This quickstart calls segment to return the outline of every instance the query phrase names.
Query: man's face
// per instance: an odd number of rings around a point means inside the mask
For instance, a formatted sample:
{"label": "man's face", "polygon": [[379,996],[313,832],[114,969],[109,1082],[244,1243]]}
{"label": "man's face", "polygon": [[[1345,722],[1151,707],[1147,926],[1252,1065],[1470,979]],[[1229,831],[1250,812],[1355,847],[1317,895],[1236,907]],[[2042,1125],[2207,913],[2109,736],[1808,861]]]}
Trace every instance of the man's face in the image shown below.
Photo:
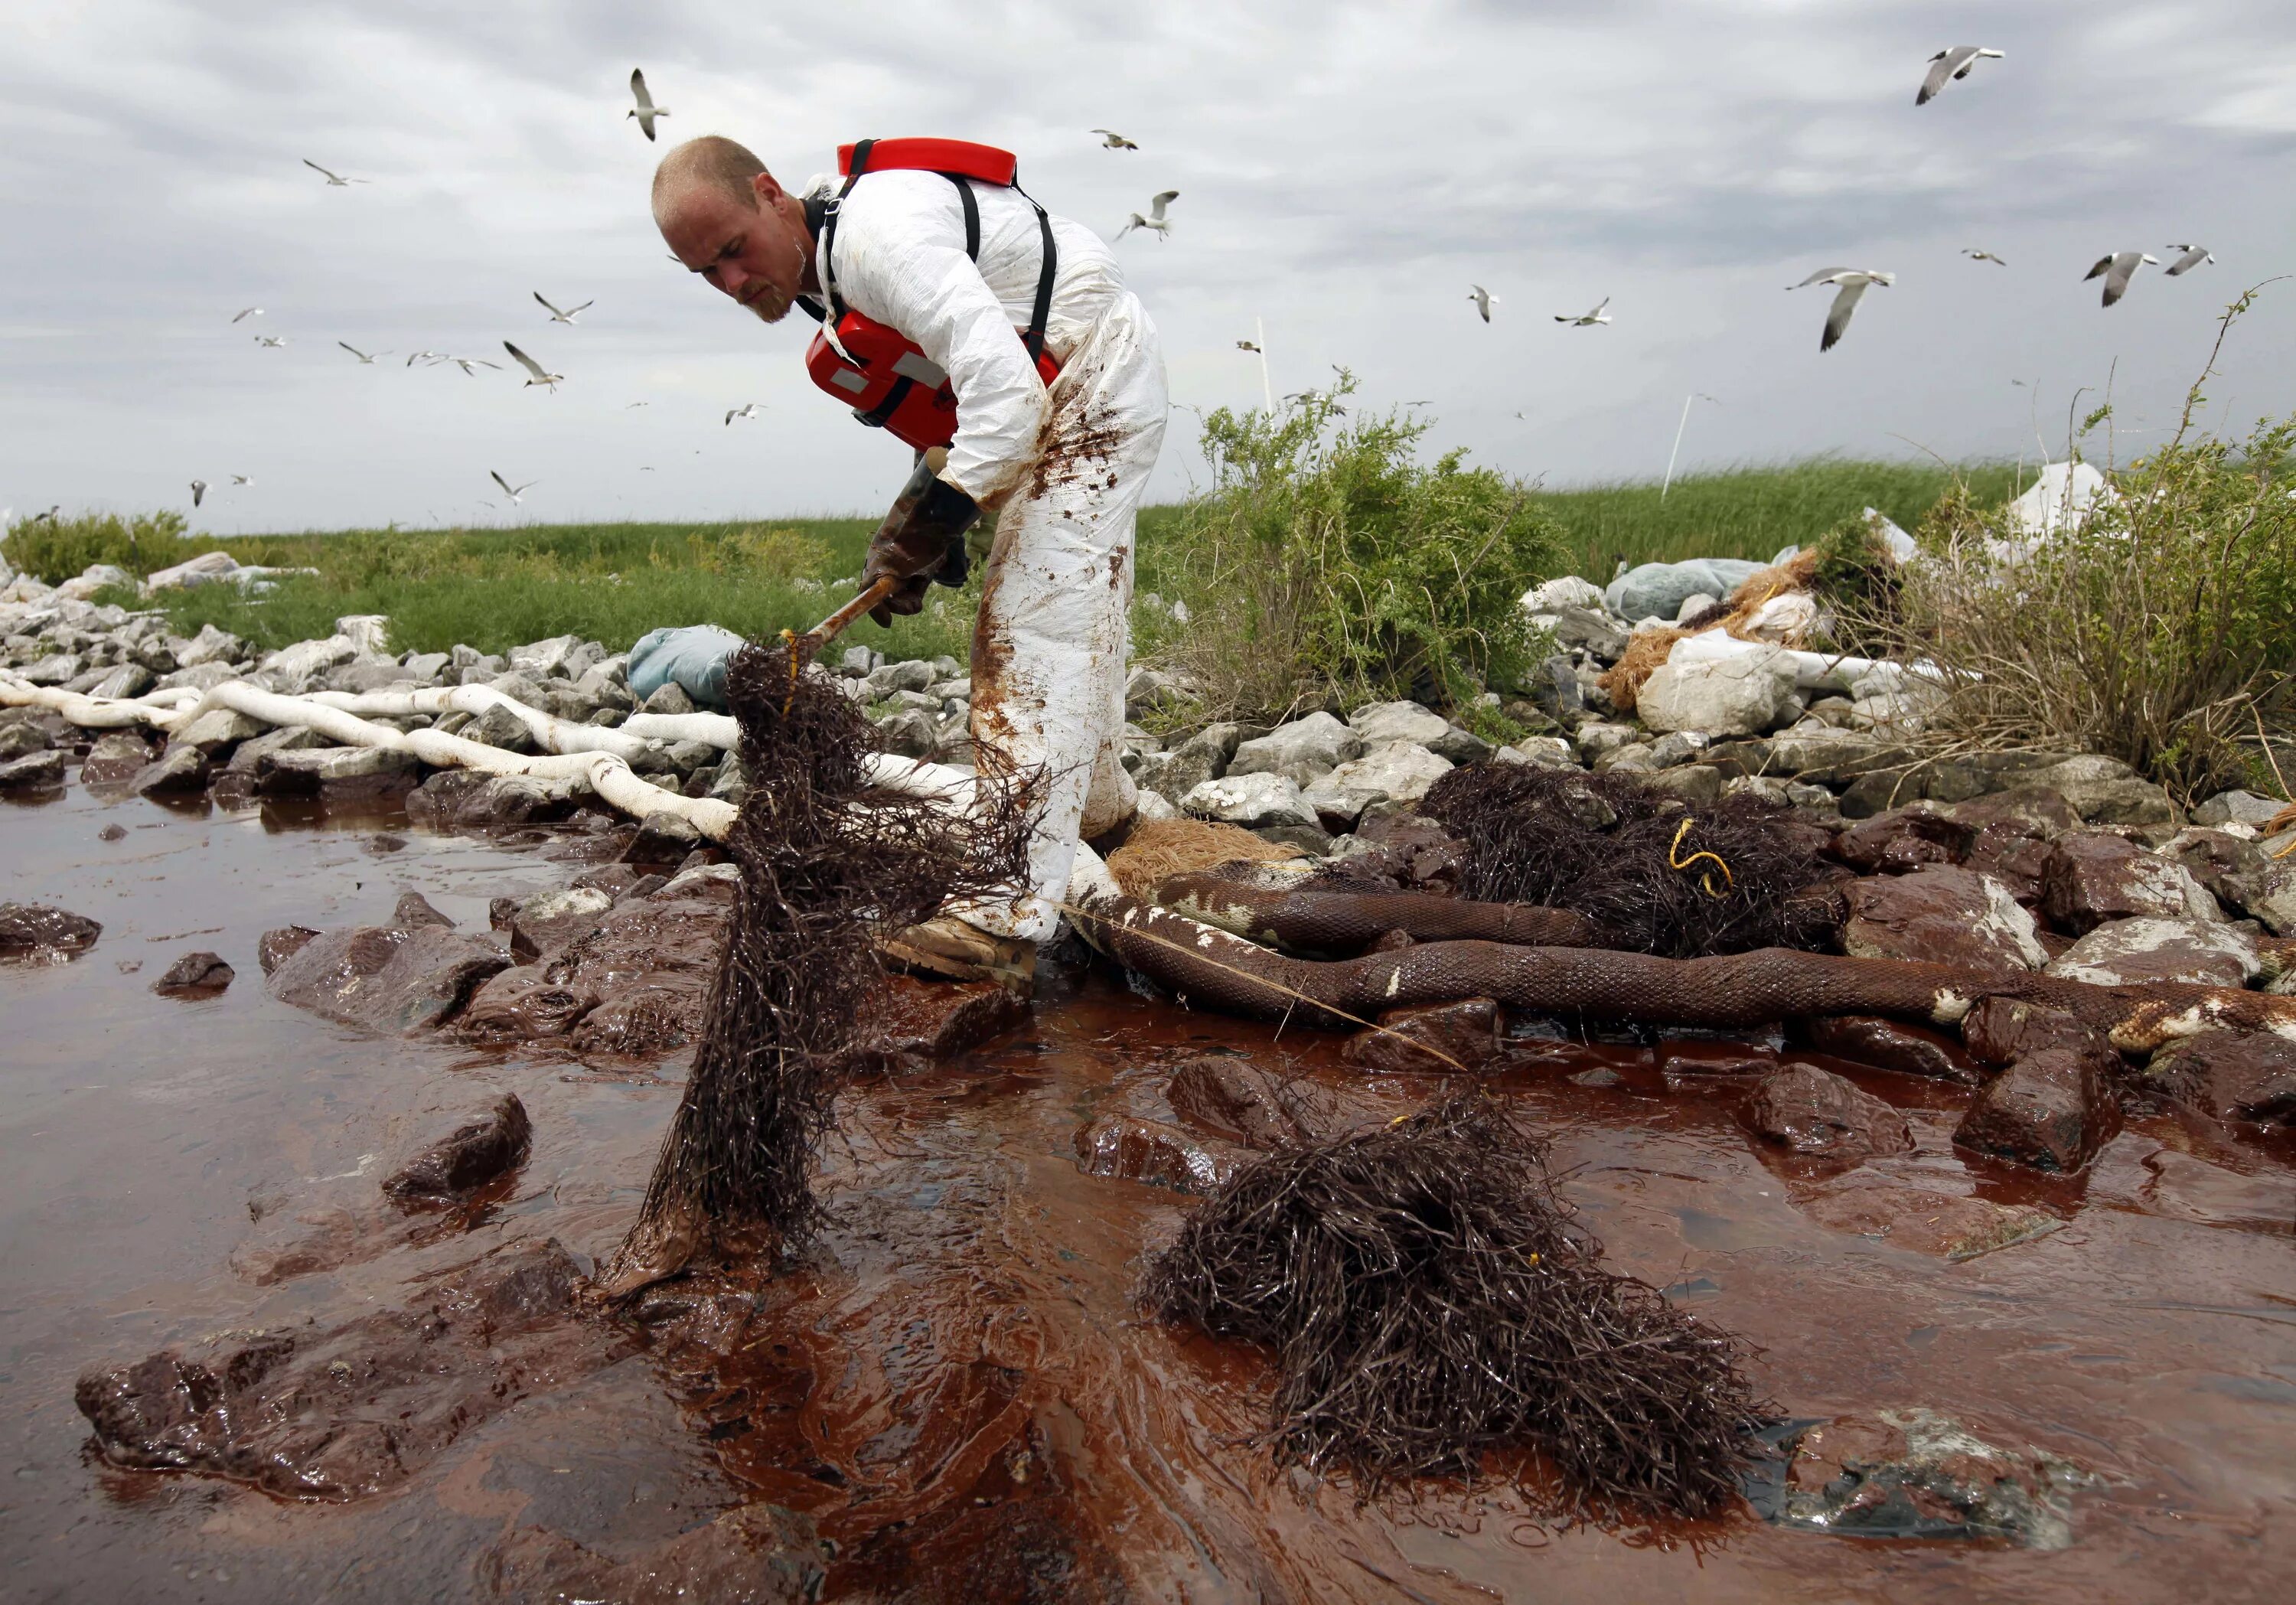
{"label": "man's face", "polygon": [[809,264],[809,243],[802,229],[800,207],[767,174],[756,176],[750,204],[715,185],[699,183],[685,191],[660,225],[665,242],[683,263],[766,323],[775,323],[784,316],[802,286]]}

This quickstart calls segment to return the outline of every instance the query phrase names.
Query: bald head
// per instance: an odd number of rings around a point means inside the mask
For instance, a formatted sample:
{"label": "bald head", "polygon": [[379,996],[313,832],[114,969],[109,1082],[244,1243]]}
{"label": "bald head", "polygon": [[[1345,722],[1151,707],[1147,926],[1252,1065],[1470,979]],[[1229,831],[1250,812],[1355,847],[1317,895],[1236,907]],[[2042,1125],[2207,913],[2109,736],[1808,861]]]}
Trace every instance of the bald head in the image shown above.
{"label": "bald head", "polygon": [[801,201],[785,192],[754,153],[730,139],[710,135],[679,144],[664,157],[654,174],[652,193],[652,216],[665,242],[683,264],[767,323],[779,321],[800,293],[814,289],[813,242]]}
{"label": "bald head", "polygon": [[674,212],[687,193],[697,188],[711,190],[744,207],[754,208],[758,203],[754,180],[767,170],[761,160],[745,146],[723,136],[712,135],[694,138],[671,149],[659,164],[652,181],[652,205],[658,224]]}

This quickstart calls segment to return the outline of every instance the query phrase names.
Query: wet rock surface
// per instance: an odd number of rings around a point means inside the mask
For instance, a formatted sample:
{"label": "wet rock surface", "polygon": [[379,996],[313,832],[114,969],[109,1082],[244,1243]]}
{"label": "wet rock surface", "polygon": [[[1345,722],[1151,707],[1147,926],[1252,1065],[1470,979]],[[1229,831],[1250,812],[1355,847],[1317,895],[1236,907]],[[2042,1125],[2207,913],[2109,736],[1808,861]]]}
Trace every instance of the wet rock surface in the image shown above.
{"label": "wet rock surface", "polygon": [[2038,1003],[1997,996],[1980,1000],[1963,1020],[1964,1042],[1972,1056],[1982,1063],[2000,1069],[2044,1048],[2062,1047],[2082,1052],[2107,1053],[2109,1049],[2103,1035],[2070,1014]]}
{"label": "wet rock surface", "polygon": [[2045,973],[2056,978],[2107,986],[2169,981],[2234,988],[2245,987],[2259,972],[2260,962],[2253,928],[2203,920],[2133,917],[2098,924],[2048,964]]}
{"label": "wet rock surface", "polygon": [[1932,1256],[1954,1264],[1972,1259],[2044,1236],[2062,1227],[2062,1220],[2031,1205],[2005,1204],[1976,1196],[1937,1191],[1859,1169],[1830,1183],[1797,1200],[1804,1214],[1832,1230],[1866,1238],[1894,1249]]}
{"label": "wet rock surface", "polygon": [[318,933],[275,962],[268,975],[273,995],[340,1022],[395,1036],[434,1028],[451,1020],[483,981],[510,966],[510,956],[494,944],[427,924],[411,929],[373,927]]}
{"label": "wet rock surface", "polygon": [[1027,1020],[1029,1004],[994,981],[955,982],[890,973],[885,979],[883,1028],[884,1049],[893,1069],[919,1070],[980,1046]]}
{"label": "wet rock surface", "polygon": [[591,1551],[560,1534],[529,1526],[511,1534],[480,1559],[476,1575],[485,1598],[506,1602],[588,1601],[626,1605],[800,1605],[820,1599],[831,1552],[822,1544],[810,1520],[777,1506],[759,1504],[737,1508],[712,1521],[668,1540],[633,1560],[618,1561]]}
{"label": "wet rock surface", "polygon": [[413,1208],[457,1201],[499,1181],[524,1162],[531,1148],[532,1128],[527,1110],[516,1093],[506,1093],[482,1117],[460,1126],[399,1166],[381,1182],[382,1192],[404,1207]]}
{"label": "wet rock surface", "polygon": [[2120,1111],[2109,1081],[2115,1067],[2107,1052],[2064,1047],[2046,1047],[2023,1056],[1980,1090],[1953,1136],[1956,1145],[2044,1171],[2069,1174],[2082,1170],[2120,1127]]}
{"label": "wet rock surface", "polygon": [[1391,1010],[1381,1013],[1378,1030],[1365,1030],[1349,1038],[1341,1052],[1345,1061],[1366,1070],[1406,1073],[1443,1072],[1460,1066],[1472,1069],[1496,1059],[1501,1050],[1502,1015],[1498,1005],[1490,999],[1474,998],[1445,1004]]}
{"label": "wet rock surface", "polygon": [[2271,1035],[2211,1031],[2175,1042],[2156,1052],[2145,1073],[2146,1085],[2215,1118],[2284,1125],[2296,1124],[2296,1044]]}
{"label": "wet rock surface", "polygon": [[1748,1126],[1759,1137],[1795,1153],[1845,1163],[1908,1151],[1914,1146],[1910,1128],[1902,1112],[1840,1076],[1806,1063],[1791,1064],[1763,1080],[1746,1103]]}
{"label": "wet rock surface", "polygon": [[35,960],[68,956],[83,952],[94,945],[103,927],[96,921],[62,909],[41,905],[0,902],[0,960]]}
{"label": "wet rock surface", "polygon": [[2005,974],[2037,970],[2048,961],[2032,919],[2001,881],[1969,870],[1941,864],[1925,864],[1904,875],[1858,880],[1843,889],[1849,913],[1843,928],[1844,948],[1851,956],[1914,960]]}
{"label": "wet rock surface", "polygon": [[2086,833],[2067,836],[2054,845],[2044,878],[2043,905],[2052,924],[2079,936],[2108,921],[2140,917],[2170,920],[2220,921],[2221,910],[2183,865],[2112,834]]}
{"label": "wet rock surface", "polygon": [[620,1339],[569,1323],[580,1273],[564,1249],[554,1242],[496,1253],[430,1288],[419,1302],[324,1331],[300,1329],[222,1339],[193,1349],[164,1349],[136,1363],[82,1375],[74,1396],[103,1457],[116,1466],[223,1476],[287,1497],[349,1500],[377,1494],[403,1481],[464,1432],[512,1404],[541,1378],[559,1382],[612,1358]]}
{"label": "wet rock surface", "polygon": [[1806,1031],[1810,1045],[1820,1052],[1881,1069],[1965,1084],[1975,1084],[1982,1076],[1959,1044],[1931,1028],[1876,1017],[1830,1017],[1806,1021]]}
{"label": "wet rock surface", "polygon": [[2042,1551],[2066,1549],[2073,1541],[2071,1495],[2095,1479],[2076,1463],[2038,1451],[2008,1449],[1982,1441],[1957,1422],[1931,1409],[1883,1410],[1872,1418],[1845,1418],[1810,1428],[1796,1445],[1776,1519],[1784,1525],[1874,1538],[1990,1539]]}
{"label": "wet rock surface", "polygon": [[1273,1151],[1316,1140],[1329,1134],[1333,1117],[1325,1101],[1308,1090],[1247,1060],[1226,1055],[1197,1055],[1175,1065],[1165,1093],[1170,1107],[1185,1124],[1205,1134],[1259,1151]]}
{"label": "wet rock surface", "polygon": [[1096,1118],[1078,1130],[1074,1143],[1078,1168],[1087,1175],[1125,1180],[1188,1193],[1207,1194],[1226,1182],[1250,1156],[1246,1149],[1215,1137],[1201,1136],[1170,1124],[1125,1112],[1112,1112]]}
{"label": "wet rock surface", "polygon": [[179,957],[152,987],[158,992],[215,996],[228,987],[235,977],[235,970],[227,962],[210,951],[196,951]]}

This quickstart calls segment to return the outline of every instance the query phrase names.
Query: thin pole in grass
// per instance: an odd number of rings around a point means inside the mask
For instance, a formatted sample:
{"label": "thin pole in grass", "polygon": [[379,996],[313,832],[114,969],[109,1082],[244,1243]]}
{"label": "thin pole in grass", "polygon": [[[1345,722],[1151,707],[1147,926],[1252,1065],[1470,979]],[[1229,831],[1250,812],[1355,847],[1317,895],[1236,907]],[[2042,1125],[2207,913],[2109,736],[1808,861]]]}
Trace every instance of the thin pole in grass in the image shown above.
{"label": "thin pole in grass", "polygon": [[1665,498],[1669,488],[1690,408],[1694,401],[1702,399],[1719,405],[1716,398],[1701,393],[1693,392],[1686,396],[1661,487],[1661,503]]}

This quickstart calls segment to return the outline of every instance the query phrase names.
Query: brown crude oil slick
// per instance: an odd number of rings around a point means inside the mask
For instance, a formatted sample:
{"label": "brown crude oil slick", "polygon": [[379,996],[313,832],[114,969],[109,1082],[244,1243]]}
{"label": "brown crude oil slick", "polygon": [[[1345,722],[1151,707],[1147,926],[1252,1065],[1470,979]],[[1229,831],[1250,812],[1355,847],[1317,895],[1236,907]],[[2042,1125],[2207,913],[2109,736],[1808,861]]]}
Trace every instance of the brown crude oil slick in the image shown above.
{"label": "brown crude oil slick", "polygon": [[[1186,1127],[1164,1094],[1177,1066],[1214,1052],[1304,1077],[1346,1117],[1383,1121],[1423,1103],[1432,1082],[1343,1066],[1336,1037],[1186,1011],[1075,970],[1049,973],[1032,1019],[957,1061],[849,1092],[825,1155],[826,1222],[809,1256],[777,1280],[659,1288],[614,1326],[609,1363],[521,1381],[521,1396],[454,1432],[389,1487],[344,1503],[288,1502],[224,1479],[120,1470],[92,1457],[71,1391],[80,1372],[260,1331],[345,1331],[493,1253],[560,1242],[582,1264],[609,1254],[634,1216],[685,1066],[607,1075],[564,1048],[369,1036],[279,1003],[252,979],[263,930],[383,923],[407,890],[480,934],[490,899],[561,888],[575,871],[545,833],[509,844],[428,833],[386,812],[355,827],[98,801],[79,791],[0,815],[22,897],[101,921],[97,946],[70,962],[0,970],[8,1036],[0,1369],[16,1475],[0,1532],[0,1565],[27,1599],[481,1600],[640,1575],[660,1557],[813,1530],[834,1544],[823,1597],[866,1600],[1597,1601],[2258,1598],[2296,1561],[2296,1154],[2159,1116],[2134,1118],[2081,1178],[2022,1176],[1953,1149],[1960,1089],[1807,1053],[1905,1112],[1915,1148],[1843,1175],[1754,1143],[1738,1111],[1769,1056],[1742,1045],[1513,1039],[1488,1081],[1551,1140],[1558,1183],[1621,1269],[1754,1346],[1753,1380],[1798,1417],[1935,1411],[1990,1443],[2040,1448],[2094,1478],[2070,1498],[2070,1547],[1859,1541],[1732,1517],[1622,1533],[1529,1522],[1496,1455],[1480,1492],[1433,1485],[1371,1502],[1275,1466],[1251,1437],[1267,1425],[1266,1356],[1145,1320],[1136,1302],[1141,1265],[1194,1200],[1078,1168],[1076,1132],[1119,1112]],[[532,1150],[512,1185],[445,1233],[406,1237],[259,1282],[233,1270],[234,1249],[299,1208],[390,1229],[378,1183],[410,1142],[513,1092],[532,1117]],[[180,932],[221,926],[201,939],[247,978],[212,1000],[160,999],[119,964],[174,957]],[[2024,1209],[2063,1224],[2053,1232],[1972,1236]],[[409,844],[380,861],[362,843],[381,828]]]}

